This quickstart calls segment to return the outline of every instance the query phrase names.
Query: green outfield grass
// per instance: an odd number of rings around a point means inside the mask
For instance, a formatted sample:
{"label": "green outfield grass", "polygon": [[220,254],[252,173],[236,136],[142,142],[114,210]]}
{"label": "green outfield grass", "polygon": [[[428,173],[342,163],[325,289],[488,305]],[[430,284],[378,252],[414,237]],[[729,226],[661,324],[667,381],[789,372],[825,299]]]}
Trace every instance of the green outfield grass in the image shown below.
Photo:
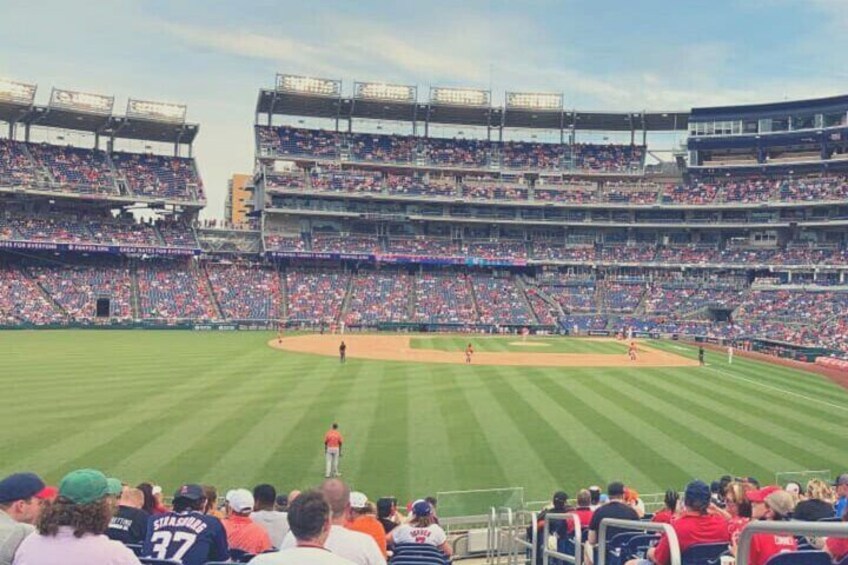
{"label": "green outfield grass", "polygon": [[529,337],[523,342],[520,336],[498,337],[474,336],[427,336],[411,338],[410,342],[411,348],[463,352],[470,342],[476,351],[486,352],[559,353],[613,354],[624,355],[627,351],[627,344],[623,342],[609,341],[577,338],[571,339],[565,339],[558,337]]}
{"label": "green outfield grass", "polygon": [[[345,478],[372,497],[394,494],[403,500],[440,491],[525,486],[527,500],[546,498],[557,487],[573,494],[578,487],[620,478],[645,493],[681,486],[692,477],[711,479],[728,472],[755,476],[767,483],[776,472],[809,469],[846,470],[845,444],[848,439],[848,393],[820,376],[738,358],[729,367],[721,354],[707,352],[709,366],[666,369],[576,369],[431,365],[351,360],[341,366],[336,358],[275,351],[265,345],[272,334],[129,331],[1,332],[3,409],[0,414],[0,475],[17,470],[35,470],[54,483],[70,468],[97,467],[130,483],[152,479],[170,491],[184,481],[211,483],[222,489],[268,481],[285,490],[318,484],[323,472],[322,436],[329,424],[337,419],[347,440],[342,466]],[[656,346],[695,358],[692,348],[668,341]],[[502,340],[474,340],[478,348],[502,346]],[[580,348],[591,342],[563,339],[561,347]],[[427,347],[448,347],[452,339],[435,338]]]}

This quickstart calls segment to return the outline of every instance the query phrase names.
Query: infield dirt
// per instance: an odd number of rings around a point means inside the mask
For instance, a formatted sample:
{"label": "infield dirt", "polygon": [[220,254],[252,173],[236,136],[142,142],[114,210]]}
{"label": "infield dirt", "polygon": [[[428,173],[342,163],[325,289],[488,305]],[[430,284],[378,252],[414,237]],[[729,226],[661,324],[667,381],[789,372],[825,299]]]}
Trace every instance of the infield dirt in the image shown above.
{"label": "infield dirt", "polygon": [[[284,337],[281,342],[276,338],[268,342],[269,346],[281,350],[330,356],[337,356],[340,343],[343,339],[347,347],[347,359],[385,360],[424,363],[465,364],[464,350],[446,351],[411,348],[410,336],[396,335],[305,335]],[[568,367],[672,367],[698,366],[698,362],[676,354],[651,348],[643,342],[639,342],[637,360],[631,361],[627,354],[543,353],[505,352],[477,352],[473,354],[472,364],[488,366],[545,366]],[[470,342],[489,338],[482,336],[468,336]],[[612,342],[612,338],[579,338]]]}

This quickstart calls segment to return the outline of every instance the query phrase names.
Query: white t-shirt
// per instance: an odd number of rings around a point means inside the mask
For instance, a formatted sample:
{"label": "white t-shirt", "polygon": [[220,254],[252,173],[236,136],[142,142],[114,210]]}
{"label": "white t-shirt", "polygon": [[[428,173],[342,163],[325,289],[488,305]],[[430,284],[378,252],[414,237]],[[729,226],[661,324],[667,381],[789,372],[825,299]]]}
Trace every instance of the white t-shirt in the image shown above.
{"label": "white t-shirt", "polygon": [[262,526],[268,533],[273,547],[280,548],[283,541],[290,528],[288,522],[287,513],[283,512],[264,510],[251,512],[250,516],[252,521]]}
{"label": "white t-shirt", "polygon": [[[333,553],[349,560],[359,565],[386,565],[386,561],[373,538],[363,533],[352,531],[337,525],[333,525],[324,546]],[[280,549],[288,549],[296,546],[296,541],[291,530],[284,539]]]}
{"label": "white t-shirt", "polygon": [[437,524],[432,524],[424,528],[414,526],[407,524],[403,524],[392,530],[391,535],[396,545],[413,543],[430,545],[439,547],[446,542],[446,535],[443,529]]}
{"label": "white t-shirt", "polygon": [[265,553],[254,557],[249,563],[259,565],[351,565],[353,562],[332,553],[332,552],[325,549],[310,547],[293,547],[279,552]]}

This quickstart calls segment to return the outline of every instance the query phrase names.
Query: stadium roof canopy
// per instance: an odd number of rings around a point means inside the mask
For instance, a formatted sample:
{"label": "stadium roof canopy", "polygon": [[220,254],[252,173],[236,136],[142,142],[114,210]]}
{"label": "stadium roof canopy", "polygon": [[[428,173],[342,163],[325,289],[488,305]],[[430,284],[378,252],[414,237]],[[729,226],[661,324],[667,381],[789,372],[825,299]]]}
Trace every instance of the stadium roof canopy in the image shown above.
{"label": "stadium roof canopy", "polygon": [[752,119],[781,118],[790,114],[803,113],[848,113],[848,95],[840,95],[831,97],[812,99],[756,104],[728,106],[693,108],[691,112],[691,121],[706,121],[741,119],[745,118]]}
{"label": "stadium roof canopy", "polygon": [[0,100],[0,120],[12,124],[22,124],[26,126],[46,127],[86,132],[113,138],[185,144],[192,144],[199,131],[199,125],[151,117],[120,116],[107,112],[97,112],[81,109],[34,105],[5,100]]}
{"label": "stadium roof canopy", "polygon": [[371,100],[280,91],[272,89],[262,89],[259,93],[256,106],[257,119],[260,115],[272,116],[277,115],[322,118],[348,121],[357,118],[431,124],[446,124],[491,127],[546,129],[552,130],[571,129],[590,131],[687,131],[689,112],[593,112],[558,109],[530,109],[507,107],[495,107],[488,104],[478,106],[441,103],[432,101],[421,103],[415,100]]}

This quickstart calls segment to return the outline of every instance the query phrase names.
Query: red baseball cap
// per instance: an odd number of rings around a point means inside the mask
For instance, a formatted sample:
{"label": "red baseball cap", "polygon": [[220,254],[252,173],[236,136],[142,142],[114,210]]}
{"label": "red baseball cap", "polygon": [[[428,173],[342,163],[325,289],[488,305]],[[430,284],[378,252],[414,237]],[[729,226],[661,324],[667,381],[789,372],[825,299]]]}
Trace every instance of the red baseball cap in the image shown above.
{"label": "red baseball cap", "polygon": [[761,503],[765,502],[766,497],[773,493],[777,491],[782,490],[780,486],[774,485],[770,485],[757,490],[754,490],[747,492],[746,497],[751,502]]}
{"label": "red baseball cap", "polygon": [[45,486],[43,489],[34,495],[37,498],[42,500],[51,501],[51,502],[55,500],[58,494],[58,488],[54,486]]}

